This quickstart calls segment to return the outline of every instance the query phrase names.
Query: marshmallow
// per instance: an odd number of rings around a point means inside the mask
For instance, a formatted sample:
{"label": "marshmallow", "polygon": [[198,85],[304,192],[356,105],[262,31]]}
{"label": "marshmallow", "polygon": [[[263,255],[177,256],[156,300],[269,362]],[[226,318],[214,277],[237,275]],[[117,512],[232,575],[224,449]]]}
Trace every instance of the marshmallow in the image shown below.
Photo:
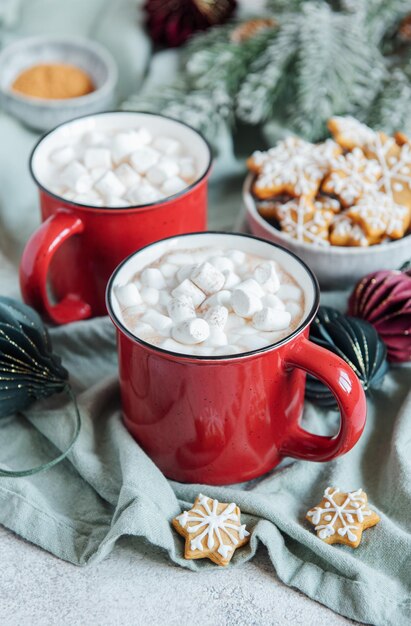
{"label": "marshmallow", "polygon": [[170,317],[173,321],[178,323],[187,319],[195,318],[195,308],[191,297],[184,295],[180,296],[171,298],[167,305],[167,309]]}
{"label": "marshmallow", "polygon": [[[160,186],[167,180],[177,176],[179,172],[179,168],[176,162],[169,158],[163,157],[154,165],[146,172],[146,177],[152,185]],[[184,188],[187,184],[183,181]]]}
{"label": "marshmallow", "polygon": [[90,169],[99,167],[107,169],[111,168],[111,154],[109,149],[102,147],[91,147],[86,149],[84,153],[84,163],[87,168]]}
{"label": "marshmallow", "polygon": [[129,203],[120,197],[116,196],[107,196],[104,203],[106,207],[124,208],[129,206]]}
{"label": "marshmallow", "polygon": [[293,319],[298,316],[302,315],[302,311],[301,306],[296,302],[291,300],[285,303],[285,310],[289,312],[291,316],[292,320]]}
{"label": "marshmallow", "polygon": [[278,331],[287,329],[291,321],[291,314],[287,311],[275,310],[268,307],[263,307],[262,309],[254,314],[252,321],[254,327],[259,330],[264,331]]}
{"label": "marshmallow", "polygon": [[228,250],[226,254],[227,257],[232,260],[235,265],[241,265],[245,262],[246,258],[246,254],[242,251],[233,249],[235,250]]}
{"label": "marshmallow", "polygon": [[126,190],[124,186],[121,182],[113,172],[109,170],[96,182],[94,186],[96,190],[104,196],[122,196]]}
{"label": "marshmallow", "polygon": [[114,171],[114,173],[121,182],[126,188],[130,188],[139,183],[142,179],[140,175],[127,163],[121,163]]}
{"label": "marshmallow", "polygon": [[142,322],[137,323],[133,328],[133,333],[140,338],[144,340],[150,340],[155,335],[155,331],[149,324]]}
{"label": "marshmallow", "polygon": [[185,279],[171,292],[172,296],[177,297],[183,295],[187,296],[191,298],[195,307],[199,306],[205,299],[205,295],[203,291],[196,286],[191,280]]}
{"label": "marshmallow", "polygon": [[160,153],[149,146],[145,146],[136,150],[130,155],[129,159],[132,166],[139,174],[145,174],[152,166],[156,164],[160,157]]}
{"label": "marshmallow", "polygon": [[163,136],[158,136],[153,140],[152,144],[154,148],[163,154],[168,156],[172,156],[177,155],[180,151],[181,145],[179,141],[169,137]]}
{"label": "marshmallow", "polygon": [[138,289],[135,284],[131,283],[121,286],[115,287],[115,294],[117,299],[121,306],[126,307],[134,306],[140,304],[142,301],[142,299]]}
{"label": "marshmallow", "polygon": [[232,260],[224,256],[213,256],[209,261],[212,265],[222,272],[229,271],[233,271],[234,269],[234,264]]}
{"label": "marshmallow", "polygon": [[229,344],[231,345],[229,345],[218,347],[214,349],[214,355],[219,356],[223,356],[241,353],[242,349],[238,346]]}
{"label": "marshmallow", "polygon": [[191,265],[184,265],[179,268],[176,274],[176,276],[177,280],[181,282],[187,278],[189,278],[193,271],[198,267],[196,263]]}
{"label": "marshmallow", "polygon": [[166,180],[165,180],[161,187],[162,192],[167,196],[170,196],[179,193],[187,187],[187,183],[177,176],[174,176]]}
{"label": "marshmallow", "polygon": [[263,305],[273,309],[284,310],[285,310],[285,306],[282,300],[275,295],[270,293],[271,294],[266,294],[262,299]]}
{"label": "marshmallow", "polygon": [[301,289],[295,285],[291,284],[283,284],[280,288],[277,293],[278,297],[284,300],[299,300],[301,297]]}
{"label": "marshmallow", "polygon": [[200,343],[208,338],[210,331],[209,326],[205,320],[200,318],[191,318],[183,321],[173,327],[171,333],[173,338],[181,343],[190,345]]}
{"label": "marshmallow", "polygon": [[95,182],[99,179],[105,174],[106,170],[105,168],[98,167],[96,168],[92,168],[89,172],[90,177],[92,178],[93,182]]}
{"label": "marshmallow", "polygon": [[148,304],[153,306],[157,304],[159,300],[159,290],[156,289],[152,287],[143,287],[141,290],[141,296],[144,301]]}
{"label": "marshmallow", "polygon": [[219,270],[209,263],[206,262],[195,268],[190,277],[193,283],[202,290],[205,294],[210,295],[221,290],[225,281],[225,277]]}
{"label": "marshmallow", "polygon": [[65,167],[61,173],[60,178],[61,183],[66,187],[76,191],[81,191],[75,187],[80,177],[88,176],[88,173],[86,169],[82,164],[77,161],[72,161]]}
{"label": "marshmallow", "polygon": [[[78,203],[83,204],[89,206],[102,206],[103,202],[101,198],[96,194],[91,191],[87,193],[78,194],[74,195],[71,199]],[[66,197],[67,199],[67,194]]]}
{"label": "marshmallow", "polygon": [[265,295],[265,291],[257,281],[252,278],[249,278],[239,284],[237,288],[241,289],[250,293],[254,294],[260,298],[264,296]]}
{"label": "marshmallow", "polygon": [[87,174],[79,177],[77,181],[74,186],[75,190],[80,193],[86,193],[91,191],[93,187],[94,182],[91,176]]}
{"label": "marshmallow", "polygon": [[205,314],[204,317],[210,326],[216,326],[222,329],[225,325],[227,321],[228,317],[228,310],[225,306],[218,305],[208,309]]}
{"label": "marshmallow", "polygon": [[166,287],[166,283],[163,275],[159,269],[155,268],[150,268],[148,267],[143,270],[141,274],[141,280],[142,284],[148,287],[153,287],[156,289],[160,290]]}
{"label": "marshmallow", "polygon": [[172,253],[167,256],[167,261],[176,265],[181,266],[188,264],[193,265],[194,263],[194,257],[190,253],[182,252],[183,253],[175,252],[177,253]]}
{"label": "marshmallow", "polygon": [[223,274],[225,278],[224,287],[226,289],[232,289],[235,287],[240,284],[241,280],[239,276],[234,272],[230,270],[223,270]]}
{"label": "marshmallow", "polygon": [[177,266],[171,263],[163,263],[159,268],[165,278],[171,278],[175,275],[177,270]]}
{"label": "marshmallow", "polygon": [[240,317],[233,313],[229,313],[228,318],[226,324],[226,332],[229,328],[230,330],[234,329],[236,330],[238,329],[246,326],[247,324],[246,320],[244,318]]}
{"label": "marshmallow", "polygon": [[67,165],[70,162],[75,160],[75,154],[74,149],[70,146],[65,146],[54,151],[50,154],[50,158],[51,162],[60,167]]}
{"label": "marshmallow", "polygon": [[105,145],[107,142],[107,138],[105,134],[101,132],[97,131],[90,131],[85,133],[82,137],[82,141],[85,145],[90,146]]}
{"label": "marshmallow", "polygon": [[131,131],[118,133],[113,137],[112,144],[112,152],[114,161],[117,163],[124,159],[135,151],[144,147],[151,141],[151,135],[146,129],[140,129],[137,131]]}
{"label": "marshmallow", "polygon": [[162,307],[166,309],[167,309],[169,303],[172,298],[170,294],[167,290],[164,289],[159,291],[159,297],[158,304]]}
{"label": "marshmallow", "polygon": [[225,333],[220,327],[216,326],[212,326],[210,325],[208,338],[205,340],[205,344],[212,347],[218,347],[227,345],[228,343],[227,335]]}
{"label": "marshmallow", "polygon": [[173,352],[176,352],[181,353],[185,351],[185,347],[180,343],[176,341],[170,337],[167,338],[158,345],[163,349],[166,350]]}
{"label": "marshmallow", "polygon": [[277,292],[280,287],[280,281],[276,269],[276,264],[272,261],[267,261],[269,262],[262,263],[257,266],[254,271],[254,277],[258,283],[265,286],[266,290],[272,293]]}
{"label": "marshmallow", "polygon": [[170,317],[166,316],[154,309],[150,309],[141,317],[142,321],[150,325],[155,330],[162,334],[167,334],[172,325],[172,321]]}
{"label": "marshmallow", "polygon": [[179,158],[178,162],[179,168],[179,172],[181,177],[186,183],[191,184],[196,178],[196,170],[193,159],[190,157]]}
{"label": "marshmallow", "polygon": [[267,346],[267,340],[258,335],[248,335],[244,336],[241,340],[241,347],[244,348],[243,352],[258,350]]}
{"label": "marshmallow", "polygon": [[241,285],[235,289],[232,296],[232,306],[235,313],[241,317],[249,318],[262,309],[262,304],[261,300],[252,290],[244,288]]}
{"label": "marshmallow", "polygon": [[153,186],[146,182],[142,182],[144,183],[139,183],[134,186],[127,192],[126,197],[130,201],[131,205],[139,205],[150,204],[161,200],[162,196]]}
{"label": "marshmallow", "polygon": [[230,310],[231,308],[231,299],[232,295],[230,291],[224,289],[208,297],[202,304],[201,310],[206,310],[211,307],[219,305],[223,305]]}

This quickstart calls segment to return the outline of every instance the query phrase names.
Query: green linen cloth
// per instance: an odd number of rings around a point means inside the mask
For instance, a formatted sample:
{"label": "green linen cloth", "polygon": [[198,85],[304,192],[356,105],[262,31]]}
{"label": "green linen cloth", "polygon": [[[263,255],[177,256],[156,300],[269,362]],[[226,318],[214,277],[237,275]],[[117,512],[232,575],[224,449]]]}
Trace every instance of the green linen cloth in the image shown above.
{"label": "green linen cloth", "polygon": [[[327,464],[298,461],[250,483],[222,488],[180,484],[167,480],[128,434],[121,422],[114,329],[106,317],[51,330],[53,345],[71,374],[83,419],[82,432],[69,458],[51,471],[23,479],[0,478],[0,523],[60,558],[81,566],[99,561],[113,549],[119,536],[140,537],[163,550],[174,563],[197,571],[216,566],[207,561],[184,561],[182,540],[170,527],[170,519],[183,508],[190,506],[198,492],[239,504],[252,535],[250,544],[236,553],[229,567],[237,566],[254,555],[259,540],[266,546],[279,579],[348,618],[383,626],[401,626],[411,623],[411,420],[410,367],[392,367],[382,386],[368,401],[368,419],[365,432],[357,446],[347,455]],[[57,17],[51,0],[6,0],[7,9],[0,16],[3,20],[2,43],[18,35],[50,30],[67,33],[80,30],[105,42],[120,62],[122,95],[135,88],[136,77],[144,75],[149,47],[145,38],[131,19],[136,3],[126,0],[111,3],[100,0],[60,2]],[[38,222],[35,189],[27,173],[27,157],[37,137],[4,114],[0,116],[1,151],[0,158],[0,292],[17,296],[17,264],[23,243]],[[65,448],[74,428],[74,408],[63,398],[58,397],[33,407],[25,416],[9,417],[0,423],[0,464],[12,469],[38,465]],[[324,488],[331,485],[350,491],[361,487],[367,492],[372,506],[381,516],[381,523],[365,533],[357,551],[343,546],[332,547],[318,540],[304,519],[306,511],[320,501]],[[233,223],[241,202],[240,190],[244,167],[233,159],[231,148],[227,139],[212,179],[210,199],[210,225],[217,228]],[[323,435],[336,432],[338,415],[306,405],[304,426]],[[175,54],[168,52],[156,56],[150,72],[152,81],[174,66]],[[324,302],[344,308],[345,294],[329,293]]]}

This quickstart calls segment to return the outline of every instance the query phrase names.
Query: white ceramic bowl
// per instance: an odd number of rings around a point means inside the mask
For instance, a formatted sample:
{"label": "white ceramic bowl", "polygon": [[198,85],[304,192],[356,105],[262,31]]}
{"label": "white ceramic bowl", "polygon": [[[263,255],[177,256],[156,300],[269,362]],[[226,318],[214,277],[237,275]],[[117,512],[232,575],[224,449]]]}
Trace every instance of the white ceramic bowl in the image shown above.
{"label": "white ceramic bowl", "polygon": [[[0,54],[0,103],[5,110],[33,129],[45,131],[73,118],[110,109],[115,105],[115,89],[117,82],[117,67],[112,57],[102,46],[86,39],[74,37],[67,38],[40,36],[18,40],[6,47]],[[89,94],[76,98],[51,100],[27,96],[12,91],[11,86],[15,79],[24,69],[42,63],[69,63],[80,68],[90,75],[96,89]]]}
{"label": "white ceramic bowl", "polygon": [[243,199],[245,204],[247,221],[251,231],[255,235],[281,245],[293,252],[305,262],[315,274],[321,286],[326,289],[342,288],[351,286],[366,274],[382,269],[397,269],[411,258],[411,234],[399,240],[367,247],[344,247],[332,246],[322,247],[303,242],[298,242],[268,223],[258,212],[251,188],[254,176],[250,174],[246,178],[243,188]]}

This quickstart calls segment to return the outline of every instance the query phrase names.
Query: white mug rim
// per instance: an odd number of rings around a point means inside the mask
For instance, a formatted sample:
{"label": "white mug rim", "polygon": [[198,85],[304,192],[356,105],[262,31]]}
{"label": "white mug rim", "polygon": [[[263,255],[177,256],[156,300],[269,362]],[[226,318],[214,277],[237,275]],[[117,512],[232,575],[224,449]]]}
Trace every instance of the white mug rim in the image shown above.
{"label": "white mug rim", "polygon": [[[256,236],[245,233],[232,233],[224,231],[208,231],[203,231],[170,236],[151,243],[128,255],[114,270],[107,284],[106,291],[106,306],[110,319],[119,331],[134,342],[155,353],[177,360],[187,361],[206,362],[234,361],[257,356],[263,353],[273,351],[294,340],[311,324],[319,308],[320,296],[320,287],[314,274],[307,264],[294,253],[281,245]],[[292,257],[300,264],[311,282],[313,290],[313,302],[311,308],[294,331],[279,341],[261,348],[240,353],[224,355],[198,355],[175,352],[159,347],[147,342],[133,334],[122,322],[114,312],[111,300],[116,278],[121,269],[134,257],[148,248],[173,239],[209,234],[214,235],[229,235],[256,240],[280,250]]]}
{"label": "white mug rim", "polygon": [[[206,138],[196,129],[187,123],[167,115],[162,114],[149,111],[140,110],[136,111],[121,109],[123,110],[109,110],[78,116],[70,120],[64,121],[42,135],[35,144],[29,156],[29,169],[31,177],[39,189],[56,200],[63,203],[85,211],[111,213],[128,213],[132,211],[137,212],[141,210],[154,210],[188,194],[205,180],[209,176],[213,161],[212,149]],[[208,158],[207,165],[202,174],[192,183],[179,192],[157,201],[135,206],[131,205],[127,207],[102,207],[84,204],[67,199],[60,195],[53,192],[39,180],[38,176],[35,174],[33,162],[37,151],[41,148],[41,145],[48,137],[61,128],[77,122],[86,118],[92,118],[111,114],[120,115],[123,114],[149,115],[165,119],[185,127],[198,135],[208,153]]]}

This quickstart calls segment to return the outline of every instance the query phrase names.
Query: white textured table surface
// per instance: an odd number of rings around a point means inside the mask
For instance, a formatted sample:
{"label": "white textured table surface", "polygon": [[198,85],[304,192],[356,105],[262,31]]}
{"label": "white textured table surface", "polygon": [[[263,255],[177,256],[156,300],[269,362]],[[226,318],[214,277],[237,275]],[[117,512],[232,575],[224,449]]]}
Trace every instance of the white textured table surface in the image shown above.
{"label": "white textured table surface", "polygon": [[98,565],[85,568],[79,568],[59,560],[0,528],[0,625],[5,626],[159,626],[177,626],[190,623],[206,626],[337,626],[352,623],[279,582],[263,547],[255,559],[240,568],[208,570],[199,574],[171,565],[162,553],[153,553],[152,548],[135,541],[133,545],[119,543],[110,557]]}

